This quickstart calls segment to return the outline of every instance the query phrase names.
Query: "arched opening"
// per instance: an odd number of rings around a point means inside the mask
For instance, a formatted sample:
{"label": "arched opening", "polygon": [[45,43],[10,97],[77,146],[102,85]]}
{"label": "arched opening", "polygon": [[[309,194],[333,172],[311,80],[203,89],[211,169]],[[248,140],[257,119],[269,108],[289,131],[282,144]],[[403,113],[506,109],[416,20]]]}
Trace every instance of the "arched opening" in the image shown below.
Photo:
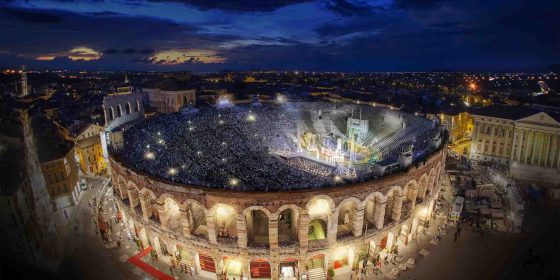
{"label": "arched opening", "polygon": [[293,244],[298,242],[298,216],[296,210],[289,208],[282,211],[279,216],[278,225],[278,238],[279,244],[284,246]]}
{"label": "arched opening", "polygon": [[140,101],[137,100],[136,103],[136,112],[139,112],[140,110]]}
{"label": "arched opening", "polygon": [[353,225],[355,218],[357,210],[358,204],[354,201],[347,201],[342,203],[339,207],[338,217],[337,234],[337,238],[341,238],[351,236],[353,235]]}
{"label": "arched opening", "polygon": [[279,264],[279,269],[278,271],[280,280],[288,280],[299,279],[298,263],[297,259],[293,258],[288,258],[284,260]]}
{"label": "arched opening", "polygon": [[309,241],[319,240],[323,240],[326,239],[327,235],[327,224],[324,220],[320,219],[314,219],[309,223],[308,238]]}
{"label": "arched opening", "polygon": [[[163,207],[164,214],[166,221],[162,221],[162,224],[166,224],[168,229],[174,231],[176,231],[180,230],[180,209],[178,204],[173,198],[167,197],[166,196]],[[159,217],[162,218],[164,217]]]}
{"label": "arched opening", "polygon": [[219,204],[215,210],[216,218],[216,234],[218,242],[226,244],[235,244],[237,241],[236,223],[235,216],[235,209],[229,205]]}
{"label": "arched opening", "polygon": [[428,180],[426,193],[425,197],[428,197],[432,195],[432,193],[435,183],[435,171],[433,170],[431,170]]}
{"label": "arched opening", "polygon": [[127,101],[126,108],[126,113],[127,115],[132,113],[132,108],[130,103],[128,102]]}
{"label": "arched opening", "polygon": [[410,231],[408,225],[402,225],[399,229],[396,236],[395,245],[397,249],[400,249],[407,245],[408,245],[408,239]]}
{"label": "arched opening", "polygon": [[178,244],[176,245],[177,251],[177,255],[176,253],[178,264],[179,270],[182,272],[186,273],[190,273],[194,274],[192,270],[194,270],[192,266],[192,264],[193,256],[192,251],[187,250],[186,248]]}
{"label": "arched opening", "polygon": [[395,196],[393,191],[390,191],[387,195],[386,205],[384,221],[384,224],[388,224],[389,222],[393,220],[393,209],[395,202]]}
{"label": "arched opening", "polygon": [[312,257],[308,259],[306,263],[307,271],[310,276],[310,278],[319,279],[326,279],[325,270],[325,255],[321,254]]}
{"label": "arched opening", "polygon": [[136,187],[137,186],[132,185],[131,189],[129,191],[129,199],[131,210],[134,210],[135,213],[141,217],[143,215],[140,202],[139,199],[139,193]]}
{"label": "arched opening", "polygon": [[271,268],[270,263],[263,259],[255,259],[250,262],[250,272],[251,278],[256,279],[267,279],[271,278]]}
{"label": "arched opening", "polygon": [[122,107],[119,103],[117,113],[117,117],[119,117],[123,116],[123,115]]}
{"label": "arched opening", "polygon": [[115,114],[114,109],[115,108],[111,107],[109,109],[109,121],[115,119]]}
{"label": "arched opening", "polygon": [[196,262],[196,266],[199,273],[199,276],[207,278],[214,278],[216,277],[215,272],[216,274],[216,266],[214,260],[209,254],[202,252],[197,252],[197,257],[195,258]]}
{"label": "arched opening", "polygon": [[222,261],[223,267],[223,274],[225,275],[225,279],[228,280],[237,279],[241,279],[241,278],[243,274],[243,264],[240,259],[225,256]]}
{"label": "arched opening", "polygon": [[263,211],[259,210],[250,210],[246,215],[247,230],[249,246],[264,247],[269,247],[269,219],[267,215]]}
{"label": "arched opening", "polygon": [[388,232],[381,240],[379,245],[380,249],[386,252],[388,252],[392,251],[393,246],[394,236],[392,232]]}
{"label": "arched opening", "polygon": [[191,203],[187,208],[187,216],[190,227],[191,234],[197,236],[207,238],[207,233],[206,214],[204,208],[200,204],[196,203]]}
{"label": "arched opening", "polygon": [[366,203],[364,213],[364,227],[367,227],[368,234],[376,230],[383,228],[384,225],[386,201],[381,193],[376,193],[371,195],[366,198]]}

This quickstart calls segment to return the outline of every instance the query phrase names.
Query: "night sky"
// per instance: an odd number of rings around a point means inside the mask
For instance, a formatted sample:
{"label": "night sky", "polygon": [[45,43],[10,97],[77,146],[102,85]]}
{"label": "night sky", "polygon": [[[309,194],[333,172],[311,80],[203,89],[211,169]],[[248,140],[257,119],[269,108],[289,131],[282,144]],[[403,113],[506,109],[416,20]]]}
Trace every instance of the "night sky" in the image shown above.
{"label": "night sky", "polygon": [[0,0],[0,67],[18,67],[23,64],[39,69],[173,70],[210,71],[255,69],[337,71],[380,71],[489,70],[510,71],[535,70],[560,62],[560,0],[459,0],[453,1],[431,0],[378,0],[370,1],[348,0],[237,0],[233,1],[207,0],[146,1],[142,0],[101,0],[83,1],[61,0],[34,1]]}

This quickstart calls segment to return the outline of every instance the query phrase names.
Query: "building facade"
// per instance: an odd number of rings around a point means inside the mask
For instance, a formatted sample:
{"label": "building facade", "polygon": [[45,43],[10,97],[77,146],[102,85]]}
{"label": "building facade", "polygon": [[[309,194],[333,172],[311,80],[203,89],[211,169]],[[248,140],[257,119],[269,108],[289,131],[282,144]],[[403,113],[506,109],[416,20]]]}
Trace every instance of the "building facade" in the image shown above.
{"label": "building facade", "polygon": [[405,171],[375,180],[333,188],[276,192],[249,192],[213,189],[175,183],[143,174],[127,166],[115,156],[111,156],[111,173],[114,190],[118,197],[117,204],[126,226],[137,241],[140,250],[151,245],[159,259],[193,273],[198,277],[217,279],[229,278],[268,279],[323,279],[330,273],[338,274],[348,272],[360,262],[364,255],[383,257],[396,248],[408,245],[423,228],[425,222],[430,216],[439,193],[439,184],[445,161],[445,149],[441,149],[425,160]]}
{"label": "building facade", "polygon": [[425,117],[431,120],[435,120],[438,119],[443,127],[449,132],[449,141],[452,143],[470,136],[472,132],[473,128],[473,119],[471,115],[467,112],[459,112],[455,113],[428,114]]}
{"label": "building facade", "polygon": [[157,88],[153,89],[146,88],[141,91],[148,96],[149,103],[150,107],[155,108],[157,112],[164,114],[170,113],[179,112],[183,106],[196,106],[196,97],[194,89],[184,90],[176,90],[172,91],[168,90],[162,90]]}
{"label": "building facade", "polygon": [[75,147],[81,170],[87,174],[94,174],[98,175],[102,173],[106,170],[106,164],[103,157],[103,152],[101,144],[101,134],[103,131],[103,127],[92,124],[87,124],[83,130],[73,138],[76,144]]}
{"label": "building facade", "polygon": [[502,163],[509,166],[511,176],[516,179],[540,182],[557,185],[560,174],[560,122],[557,116],[532,108],[511,107],[503,106],[489,106],[473,112],[474,126],[471,147],[471,159],[478,161],[489,161]]}

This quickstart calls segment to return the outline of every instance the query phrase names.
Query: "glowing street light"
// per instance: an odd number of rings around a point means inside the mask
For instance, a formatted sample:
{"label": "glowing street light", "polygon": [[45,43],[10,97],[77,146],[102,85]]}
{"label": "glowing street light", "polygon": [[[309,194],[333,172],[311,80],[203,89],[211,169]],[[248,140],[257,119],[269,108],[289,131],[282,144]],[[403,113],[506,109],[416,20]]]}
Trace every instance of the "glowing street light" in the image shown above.
{"label": "glowing street light", "polygon": [[178,173],[177,169],[175,168],[169,168],[168,170],[168,174],[174,176]]}
{"label": "glowing street light", "polygon": [[255,122],[256,121],[256,117],[252,114],[249,114],[247,117],[247,121],[251,122]]}

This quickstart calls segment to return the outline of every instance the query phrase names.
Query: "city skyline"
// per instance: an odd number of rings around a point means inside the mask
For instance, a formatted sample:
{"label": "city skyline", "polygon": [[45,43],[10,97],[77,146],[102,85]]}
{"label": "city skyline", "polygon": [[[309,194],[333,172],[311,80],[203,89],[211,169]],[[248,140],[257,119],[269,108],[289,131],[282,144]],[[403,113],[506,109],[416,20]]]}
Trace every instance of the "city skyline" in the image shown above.
{"label": "city skyline", "polygon": [[460,71],[546,71],[548,66],[556,64],[560,48],[559,28],[554,19],[554,11],[559,10],[560,4],[552,1],[509,1],[507,7],[497,1],[412,1],[408,0],[350,1],[301,1],[295,0],[258,2],[246,0],[233,2],[225,1],[54,1],[8,1],[0,4],[0,32],[5,35],[0,38],[0,67],[18,67],[25,63],[31,69],[138,70],[183,71],[261,70],[356,71],[426,71],[437,70]]}

